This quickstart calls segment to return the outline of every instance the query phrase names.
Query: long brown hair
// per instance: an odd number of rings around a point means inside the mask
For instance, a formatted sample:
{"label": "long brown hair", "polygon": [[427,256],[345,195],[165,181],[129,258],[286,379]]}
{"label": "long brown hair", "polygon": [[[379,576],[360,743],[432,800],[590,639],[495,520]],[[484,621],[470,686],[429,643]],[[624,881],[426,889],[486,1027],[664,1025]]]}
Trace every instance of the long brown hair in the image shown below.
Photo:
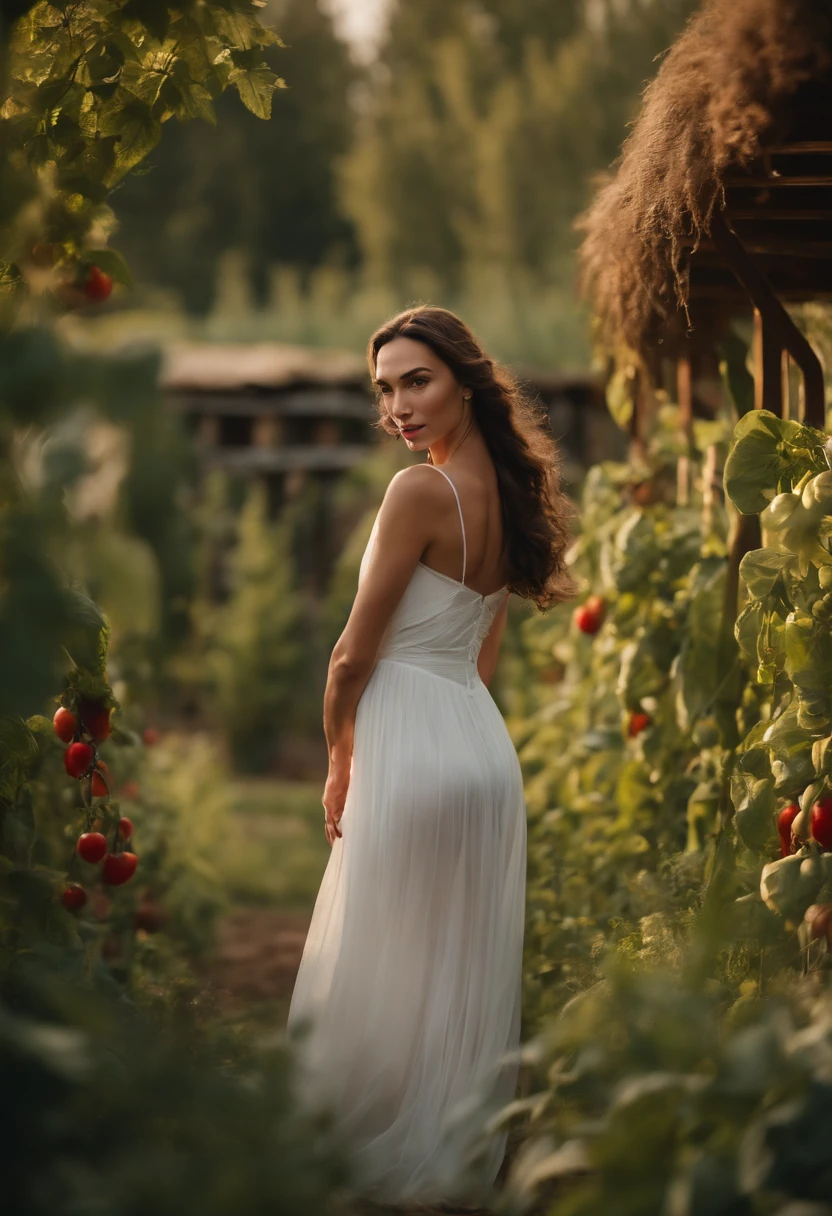
{"label": "long brown hair", "polygon": [[[380,348],[400,335],[424,343],[451,369],[458,382],[472,388],[471,406],[494,463],[497,474],[510,590],[544,610],[575,597],[580,589],[565,564],[565,553],[571,540],[570,525],[576,514],[575,504],[560,488],[561,455],[551,431],[545,407],[528,394],[509,370],[487,356],[468,327],[453,312],[436,306],[420,305],[401,312],[378,329],[369,340],[367,358],[373,377]],[[399,432],[387,413],[380,393],[375,401],[380,415],[377,426],[398,438]]]}

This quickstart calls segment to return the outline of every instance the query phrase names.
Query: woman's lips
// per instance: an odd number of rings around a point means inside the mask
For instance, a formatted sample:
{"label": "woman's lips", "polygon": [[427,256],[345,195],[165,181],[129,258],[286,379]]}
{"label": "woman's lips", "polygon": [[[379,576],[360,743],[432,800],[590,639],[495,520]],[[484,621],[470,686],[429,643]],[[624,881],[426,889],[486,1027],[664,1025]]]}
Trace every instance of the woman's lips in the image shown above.
{"label": "woman's lips", "polygon": [[405,437],[409,437],[414,434],[418,432],[422,428],[424,424],[420,424],[419,426],[411,427],[401,428],[401,432]]}

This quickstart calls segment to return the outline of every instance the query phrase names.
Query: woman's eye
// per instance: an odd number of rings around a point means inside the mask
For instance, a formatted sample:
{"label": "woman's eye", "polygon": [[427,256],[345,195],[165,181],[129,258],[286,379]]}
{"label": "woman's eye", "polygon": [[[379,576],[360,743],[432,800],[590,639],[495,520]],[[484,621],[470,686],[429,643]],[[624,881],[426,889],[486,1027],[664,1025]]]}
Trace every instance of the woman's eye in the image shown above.
{"label": "woman's eye", "polygon": [[415,377],[411,383],[414,385],[423,384],[427,383],[427,379],[423,377]]}

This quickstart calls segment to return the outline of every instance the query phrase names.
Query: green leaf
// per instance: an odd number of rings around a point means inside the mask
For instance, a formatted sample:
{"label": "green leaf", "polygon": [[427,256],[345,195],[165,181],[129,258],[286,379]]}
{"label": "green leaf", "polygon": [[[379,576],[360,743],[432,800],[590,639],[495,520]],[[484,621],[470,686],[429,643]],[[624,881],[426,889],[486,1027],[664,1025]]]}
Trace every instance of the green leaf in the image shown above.
{"label": "green leaf", "polygon": [[776,796],[773,781],[769,778],[758,778],[749,773],[740,771],[732,775],[730,788],[731,798],[734,805],[737,828],[744,843],[750,848],[760,851],[765,851],[774,837],[774,816],[776,805]]}
{"label": "green leaf", "polygon": [[111,187],[135,165],[139,163],[158,142],[161,135],[161,125],[154,117],[148,105],[127,90],[120,90],[116,99],[117,103],[103,111],[100,126],[102,134],[118,136],[115,152],[115,164],[105,178],[105,183]]}
{"label": "green leaf", "polygon": [[606,388],[606,401],[607,407],[614,421],[620,428],[627,430],[631,422],[634,408],[635,369],[630,364],[616,369],[609,381]]}
{"label": "green leaf", "polygon": [[676,709],[681,730],[689,730],[710,704],[725,673],[721,667],[714,638],[718,636],[722,616],[726,565],[723,559],[715,559],[700,564],[695,572],[687,614],[686,625],[675,673],[677,684]]}
{"label": "green leaf", "polygon": [[265,28],[251,15],[231,8],[227,8],[215,3],[208,10],[208,19],[217,37],[232,48],[249,49],[270,46],[285,46],[275,31]]}
{"label": "green leaf", "polygon": [[229,75],[228,82],[236,87],[242,101],[251,112],[261,119],[268,119],[271,114],[272,99],[276,86],[277,77],[266,66],[247,71],[236,67]]}
{"label": "green leaf", "polygon": [[54,733],[54,728],[53,723],[50,719],[43,715],[33,715],[26,720],[26,725],[33,734],[44,734],[51,737]]}
{"label": "green leaf", "polygon": [[757,652],[758,640],[765,616],[762,604],[756,600],[751,600],[737,617],[734,627],[734,635],[744,655],[751,660],[757,662]]}
{"label": "green leaf", "polygon": [[776,551],[769,548],[762,548],[745,554],[740,564],[739,570],[752,599],[762,600],[771,592],[776,581],[784,571],[794,568],[796,563],[793,555]]}
{"label": "green leaf", "polygon": [[99,677],[105,674],[109,628],[99,608],[90,598],[79,591],[74,589],[67,592],[67,611],[68,623],[63,640],[64,647],[77,667]]}
{"label": "green leaf", "polygon": [[819,774],[827,774],[832,773],[832,736],[828,736],[824,738],[815,740],[812,747],[812,758],[815,772]]}
{"label": "green leaf", "polygon": [[167,0],[128,0],[121,10],[124,18],[137,20],[160,42],[164,41],[168,32],[171,17]]}
{"label": "green leaf", "polygon": [[198,83],[191,82],[179,85],[181,101],[176,113],[179,120],[200,118],[215,126],[217,121],[210,92],[206,87]]}
{"label": "green leaf", "polygon": [[23,770],[36,758],[38,750],[37,743],[29,727],[20,717],[0,717],[0,800],[10,803],[14,801]]}
{"label": "green leaf", "polygon": [[812,762],[812,740],[798,720],[799,700],[795,697],[784,712],[766,729],[763,739],[771,754],[771,768],[775,781],[775,790],[780,796],[791,797],[799,793],[814,776],[814,768]]}
{"label": "green leaf", "polygon": [[796,422],[779,418],[767,410],[753,410],[741,417],[734,431],[734,444],[727,459],[724,472],[725,491],[742,514],[756,514],[763,510],[774,495],[788,482],[787,489],[810,469],[819,472],[828,468],[822,454],[823,434]]}

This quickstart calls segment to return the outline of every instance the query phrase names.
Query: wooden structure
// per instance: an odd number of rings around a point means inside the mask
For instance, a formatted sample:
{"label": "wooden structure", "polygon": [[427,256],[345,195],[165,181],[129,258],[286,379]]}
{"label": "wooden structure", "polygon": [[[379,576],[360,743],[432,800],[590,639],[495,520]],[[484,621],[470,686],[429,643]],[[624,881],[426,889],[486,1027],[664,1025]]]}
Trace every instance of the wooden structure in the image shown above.
{"label": "wooden structure", "polygon": [[327,484],[366,456],[374,439],[371,424],[375,416],[365,361],[349,353],[268,343],[246,344],[195,343],[170,345],[164,350],[161,384],[172,408],[184,415],[197,443],[201,462],[205,468],[221,468],[237,474],[262,478],[267,486],[272,515],[277,515],[284,501],[298,492],[309,476]]}
{"label": "wooden structure", "polygon": [[519,370],[519,378],[546,408],[552,432],[560,446],[563,460],[562,475],[567,488],[578,486],[589,466],[601,460],[626,460],[626,440],[621,430],[614,422],[606,406],[605,388],[601,377],[584,373],[560,374],[532,368]]}
{"label": "wooden structure", "polygon": [[[698,389],[718,368],[718,346],[737,316],[753,317],[754,405],[789,417],[788,368],[791,359],[802,372],[802,419],[821,430],[826,424],[824,379],[818,357],[792,320],[783,303],[832,298],[832,4],[804,0],[707,0],[666,56],[655,79],[645,91],[642,108],[610,178],[576,226],[586,234],[581,249],[581,287],[592,299],[608,344],[636,354],[646,383],[675,388],[688,436],[694,414],[711,412]],[[744,553],[760,544],[758,517],[742,517],[733,539],[731,561],[734,574]],[[632,441],[638,446],[647,411],[636,409]],[[736,606],[736,577],[729,580]]]}
{"label": "wooden structure", "polygon": [[[260,478],[266,484],[271,518],[277,518],[284,504],[312,484],[313,516],[306,523],[310,543],[304,546],[302,577],[319,589],[324,587],[336,555],[337,530],[333,525],[335,488],[340,478],[382,442],[394,442],[376,425],[377,415],[366,361],[353,353],[268,343],[248,344],[180,343],[167,346],[163,353],[161,385],[172,408],[183,416],[195,439],[201,469],[219,468],[243,478]],[[606,411],[603,385],[597,377],[582,374],[562,375],[520,369],[522,382],[539,396],[548,411],[552,428],[563,449],[563,475],[567,484],[579,483],[588,464],[601,459],[621,459],[626,455],[621,433]]]}
{"label": "wooden structure", "polygon": [[693,367],[680,372],[681,397],[733,317],[753,310],[757,337],[755,345],[757,405],[782,412],[782,353],[787,352],[803,371],[806,421],[823,426],[823,383],[818,361],[791,321],[782,303],[832,298],[832,59],[832,6],[806,0],[709,0],[670,50],[645,94],[641,112],[622,150],[614,175],[577,224],[586,233],[581,252],[581,285],[593,299],[610,344],[623,342],[638,355],[655,383],[665,378],[664,359],[687,359]]}

